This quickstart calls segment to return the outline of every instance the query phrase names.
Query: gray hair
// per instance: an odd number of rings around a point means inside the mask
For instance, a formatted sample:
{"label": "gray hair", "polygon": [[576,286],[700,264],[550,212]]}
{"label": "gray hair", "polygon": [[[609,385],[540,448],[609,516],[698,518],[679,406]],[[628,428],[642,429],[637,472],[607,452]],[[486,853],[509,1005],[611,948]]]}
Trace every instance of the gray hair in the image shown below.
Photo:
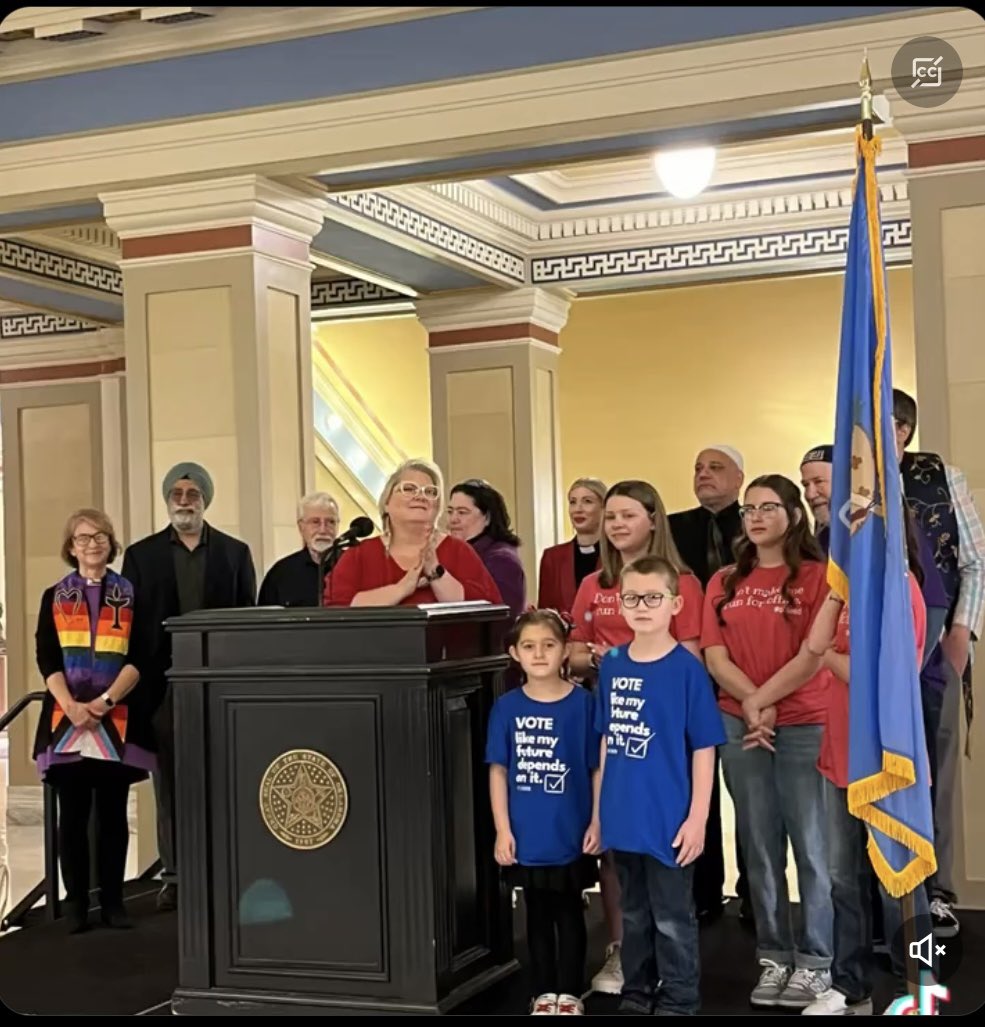
{"label": "gray hair", "polygon": [[384,530],[388,530],[388,516],[386,512],[386,507],[392,495],[393,490],[407,471],[417,471],[428,476],[439,489],[439,495],[436,506],[439,515],[444,501],[445,488],[442,472],[436,464],[422,458],[411,458],[400,464],[389,477],[380,495],[378,505],[382,525]]}
{"label": "gray hair", "polygon": [[312,507],[322,509],[333,507],[338,514],[339,506],[335,498],[328,493],[319,491],[310,493],[303,497],[298,504],[298,520],[303,519],[305,509]]}

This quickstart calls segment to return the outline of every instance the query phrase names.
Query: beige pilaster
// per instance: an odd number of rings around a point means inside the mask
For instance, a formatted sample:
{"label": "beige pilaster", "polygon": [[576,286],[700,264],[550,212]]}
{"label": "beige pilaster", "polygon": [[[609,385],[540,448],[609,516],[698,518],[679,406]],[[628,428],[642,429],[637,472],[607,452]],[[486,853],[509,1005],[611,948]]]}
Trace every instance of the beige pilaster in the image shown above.
{"label": "beige pilaster", "polygon": [[567,321],[569,301],[540,289],[526,288],[507,292],[488,292],[418,301],[417,314],[429,334],[433,451],[450,487],[464,478],[477,477],[490,481],[504,496],[523,545],[521,552],[528,580],[528,599],[536,598],[538,559],[543,548],[556,542],[564,524],[558,409],[559,333]]}
{"label": "beige pilaster", "polygon": [[[985,84],[966,80],[954,98],[940,110],[898,112],[894,104],[894,122],[909,142],[909,190],[913,235],[913,297],[921,448],[936,451],[965,473],[980,514],[985,513],[985,454],[982,444],[985,422],[985,351],[980,332],[985,316]],[[985,674],[985,647],[980,640],[976,648],[975,675],[979,699],[972,731],[973,760],[960,759],[958,796],[960,832],[954,875],[961,906],[981,907],[985,902],[985,824],[980,797],[985,786],[985,709],[981,700],[980,680]]]}
{"label": "beige pilaster", "polygon": [[216,497],[206,516],[213,525],[249,542],[259,576],[278,558],[296,546],[296,502],[314,482],[310,332],[310,241],[322,226],[323,201],[315,190],[249,175],[101,195],[108,224],[120,235],[123,261],[127,373],[127,448],[130,482],[129,514],[135,539],[167,523],[160,482],[171,465],[184,460],[198,461],[211,472]]}
{"label": "beige pilaster", "polygon": [[[27,693],[45,688],[34,661],[34,636],[41,593],[69,570],[59,557],[64,522],[73,509],[90,505],[107,511],[125,541],[125,484],[119,444],[124,432],[122,331],[109,329],[83,333],[6,341],[0,353],[0,411],[2,415],[4,533],[7,654],[7,696],[10,706]],[[38,710],[35,705],[28,715],[18,718],[10,732],[9,765],[11,786],[35,785],[38,779],[30,756]]]}

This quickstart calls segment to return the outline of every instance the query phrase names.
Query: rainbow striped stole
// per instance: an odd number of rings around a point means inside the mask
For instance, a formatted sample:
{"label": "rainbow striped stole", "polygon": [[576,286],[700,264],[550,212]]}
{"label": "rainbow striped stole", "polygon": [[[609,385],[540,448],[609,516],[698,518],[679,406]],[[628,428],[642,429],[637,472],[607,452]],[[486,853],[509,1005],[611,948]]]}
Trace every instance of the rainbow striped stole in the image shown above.
{"label": "rainbow striped stole", "polygon": [[90,628],[89,606],[86,599],[84,578],[74,571],[55,586],[53,605],[54,621],[63,655],[66,681],[73,696],[86,702],[101,694],[112,684],[126,660],[133,613],[133,590],[130,582],[108,569],[103,582],[100,608],[94,640]]}

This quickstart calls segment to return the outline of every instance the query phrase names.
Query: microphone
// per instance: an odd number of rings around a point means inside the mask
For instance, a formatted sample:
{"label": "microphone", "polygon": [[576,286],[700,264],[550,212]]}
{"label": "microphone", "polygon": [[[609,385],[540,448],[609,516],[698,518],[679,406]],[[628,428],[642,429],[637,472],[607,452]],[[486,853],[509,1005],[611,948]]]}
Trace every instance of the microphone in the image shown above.
{"label": "microphone", "polygon": [[365,516],[360,516],[351,521],[348,529],[337,537],[332,546],[339,546],[340,544],[353,543],[357,540],[367,537],[373,533],[375,527],[371,519]]}
{"label": "microphone", "polygon": [[324,581],[327,575],[331,573],[341,556],[344,549],[357,545],[359,540],[373,534],[375,526],[370,518],[363,515],[352,520],[348,529],[337,537],[328,549],[324,551],[319,562],[318,588],[319,604],[321,606],[324,587]]}

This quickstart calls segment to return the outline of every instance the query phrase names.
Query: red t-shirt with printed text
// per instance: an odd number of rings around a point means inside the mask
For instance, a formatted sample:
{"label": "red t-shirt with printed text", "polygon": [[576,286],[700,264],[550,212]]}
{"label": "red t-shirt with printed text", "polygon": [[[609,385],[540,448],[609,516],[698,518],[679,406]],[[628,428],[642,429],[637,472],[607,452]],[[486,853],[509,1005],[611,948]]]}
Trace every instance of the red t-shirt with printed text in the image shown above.
{"label": "red t-shirt with printed text", "polygon": [[[839,788],[848,788],[848,765],[850,702],[849,685],[831,671],[825,671],[829,679],[827,716],[817,764],[819,772]],[[914,626],[917,666],[921,667],[926,637],[926,606],[919,583],[909,574],[909,592]],[[842,654],[849,654],[849,619],[848,606],[843,606],[838,620],[834,642],[835,651]]]}
{"label": "red t-shirt with printed text", "polygon": [[[781,591],[790,571],[785,565],[767,568],[757,567],[738,584],[734,598],[723,610],[724,628],[718,623],[717,606],[724,594],[724,580],[731,567],[720,570],[710,580],[705,598],[700,647],[725,646],[731,660],[757,688],[796,656],[807,637],[814,618],[827,594],[826,564],[816,561],[804,561],[787,591],[794,604],[789,606]],[[826,715],[828,682],[826,672],[822,671],[777,704],[777,725],[824,724]],[[718,702],[724,713],[742,717],[741,704],[721,688]]]}
{"label": "red t-shirt with printed text", "polygon": [[[634,635],[620,611],[620,587],[618,583],[611,588],[603,588],[599,581],[601,572],[594,572],[582,581],[575,598],[572,610],[573,628],[570,640],[610,647],[625,645],[633,640]],[[680,574],[679,589],[683,602],[681,610],[671,621],[671,633],[678,642],[697,641],[701,634],[703,593],[700,582],[694,574]]]}

